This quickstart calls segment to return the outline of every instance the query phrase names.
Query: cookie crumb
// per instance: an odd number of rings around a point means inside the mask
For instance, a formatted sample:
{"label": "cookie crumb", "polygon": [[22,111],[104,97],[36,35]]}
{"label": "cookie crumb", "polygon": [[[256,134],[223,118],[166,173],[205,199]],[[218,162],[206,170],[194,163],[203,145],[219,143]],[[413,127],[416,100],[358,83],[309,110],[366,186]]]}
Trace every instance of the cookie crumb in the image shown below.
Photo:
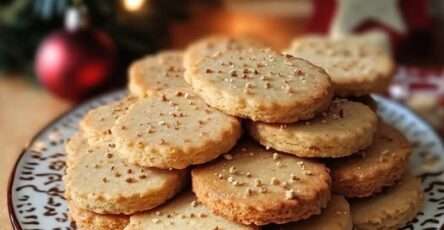
{"label": "cookie crumb", "polygon": [[275,152],[274,154],[273,152],[273,160],[278,160],[279,158],[279,154]]}
{"label": "cookie crumb", "polygon": [[197,207],[198,206],[198,202],[196,201],[192,201],[191,204],[192,207]]}
{"label": "cookie crumb", "polygon": [[224,176],[220,173],[217,175],[218,179],[224,179]]}
{"label": "cookie crumb", "polygon": [[274,185],[278,185],[280,182],[277,178],[273,177],[271,179],[271,184]]}
{"label": "cookie crumb", "polygon": [[290,200],[295,198],[295,193],[293,189],[286,191],[285,196],[287,200]]}
{"label": "cookie crumb", "polygon": [[252,190],[249,188],[247,188],[245,193],[246,197],[248,197],[252,195]]}

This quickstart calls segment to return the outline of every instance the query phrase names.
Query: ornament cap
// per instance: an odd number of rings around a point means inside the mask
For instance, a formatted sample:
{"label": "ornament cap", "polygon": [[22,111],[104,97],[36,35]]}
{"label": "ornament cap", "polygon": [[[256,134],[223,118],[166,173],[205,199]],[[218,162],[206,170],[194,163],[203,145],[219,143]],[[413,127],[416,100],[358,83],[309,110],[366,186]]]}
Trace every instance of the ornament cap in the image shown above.
{"label": "ornament cap", "polygon": [[69,31],[74,31],[87,27],[89,23],[88,20],[88,15],[87,8],[83,6],[78,6],[76,7],[72,7],[67,10],[65,16],[65,28]]}

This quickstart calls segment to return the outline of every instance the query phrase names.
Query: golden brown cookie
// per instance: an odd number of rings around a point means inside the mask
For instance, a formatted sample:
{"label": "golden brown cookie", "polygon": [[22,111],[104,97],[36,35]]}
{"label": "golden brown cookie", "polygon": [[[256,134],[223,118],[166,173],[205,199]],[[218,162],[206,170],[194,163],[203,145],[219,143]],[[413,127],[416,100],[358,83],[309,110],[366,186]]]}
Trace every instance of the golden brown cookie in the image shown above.
{"label": "golden brown cookie", "polygon": [[93,144],[96,142],[98,142],[111,139],[111,128],[114,124],[118,117],[125,113],[128,109],[130,105],[137,101],[137,97],[130,96],[118,101],[105,105],[96,108],[89,111],[81,120],[79,125],[80,129],[88,140],[88,142]]}
{"label": "golden brown cookie", "polygon": [[238,50],[247,49],[251,47],[266,47],[263,43],[253,39],[244,37],[238,38],[222,35],[214,35],[205,37],[189,45],[184,53],[184,58],[183,67],[188,68],[202,60],[206,58],[211,57],[217,53],[228,50]]}
{"label": "golden brown cookie", "polygon": [[186,69],[185,79],[192,87],[195,92],[208,104],[230,115],[247,118],[256,121],[286,123],[309,119],[327,108],[333,96],[333,88],[329,77],[324,70],[302,59],[296,58],[289,55],[285,56],[268,49],[249,48],[241,50],[228,50],[204,59]]}
{"label": "golden brown cookie", "polygon": [[183,77],[184,70],[183,65],[183,55],[181,51],[164,51],[154,55],[149,55],[133,63],[129,69],[129,80],[128,87],[131,94],[138,96],[150,95],[155,92],[170,88],[180,88],[188,86]]}
{"label": "golden brown cookie", "polygon": [[76,157],[85,152],[79,152],[78,150],[83,147],[81,146],[87,144],[87,140],[84,136],[83,132],[79,131],[72,135],[69,139],[65,144],[66,160],[67,169],[69,169],[70,168],[72,163]]}
{"label": "golden brown cookie", "polygon": [[350,204],[354,228],[358,230],[372,230],[376,229],[381,230],[392,230],[400,228],[415,217],[417,213],[421,210],[423,202],[423,191],[422,191],[420,179],[413,176],[407,173],[398,184],[378,195],[367,198],[351,200]]}
{"label": "golden brown cookie", "polygon": [[118,147],[120,156],[132,163],[148,167],[182,169],[194,164],[200,164],[215,159],[221,154],[230,150],[235,144],[241,134],[241,128],[239,120],[210,107],[189,89],[166,89],[162,93],[143,98],[131,106],[127,113],[119,118],[112,129],[114,140]]}
{"label": "golden brown cookie", "polygon": [[174,230],[195,230],[199,229],[212,230],[216,229],[225,230],[252,230],[258,228],[254,226],[246,226],[235,223],[213,214],[211,211],[197,201],[195,197],[190,191],[181,195],[165,205],[153,210],[131,216],[129,225],[124,230],[140,230],[151,229]]}
{"label": "golden brown cookie", "polygon": [[280,226],[276,229],[283,230],[352,230],[353,228],[352,220],[349,203],[341,196],[333,195],[327,206],[320,215],[314,216],[306,220],[299,222],[290,223]]}
{"label": "golden brown cookie", "polygon": [[192,179],[193,189],[198,199],[215,213],[234,221],[245,224],[265,225],[271,223],[276,223],[280,224],[305,219],[313,215],[319,214],[330,198],[330,178],[327,167],[319,163],[267,150],[252,142],[245,142],[240,144],[228,154],[216,161],[196,168],[192,170]]}
{"label": "golden brown cookie", "polygon": [[386,91],[395,71],[395,64],[390,54],[380,47],[369,43],[366,43],[356,39],[346,39],[348,38],[333,40],[327,37],[313,36],[305,36],[307,37],[298,38],[294,40],[289,48],[284,52],[292,55],[305,59],[325,69],[330,76],[335,86],[335,94],[343,96],[358,96],[373,93],[380,93]]}
{"label": "golden brown cookie", "polygon": [[385,187],[395,184],[402,176],[408,166],[409,157],[411,153],[411,148],[408,141],[399,131],[387,124],[381,121],[379,124],[375,138],[371,146],[357,154],[349,157],[332,160],[329,165],[333,182],[333,191],[348,197],[366,197],[381,191]]}
{"label": "golden brown cookie", "polygon": [[334,158],[347,156],[367,147],[372,143],[377,124],[377,116],[369,107],[361,103],[348,101],[343,99],[335,99],[328,110],[312,120],[288,124],[270,124],[259,122],[249,122],[249,129],[251,136],[265,146],[301,157],[325,157]]}
{"label": "golden brown cookie", "polygon": [[123,215],[109,215],[97,214],[86,210],[80,209],[68,202],[69,210],[69,214],[71,218],[75,221],[77,229],[82,230],[123,230],[129,222],[129,216]]}
{"label": "golden brown cookie", "polygon": [[141,211],[151,209],[165,202],[179,192],[185,182],[185,171],[181,170],[165,170],[150,168],[146,168],[128,164],[123,160],[116,156],[115,144],[103,141],[96,145],[89,145],[86,141],[82,141],[82,143],[75,152],[79,155],[72,159],[64,179],[65,187],[65,197],[77,207],[97,213],[102,214],[130,214]]}

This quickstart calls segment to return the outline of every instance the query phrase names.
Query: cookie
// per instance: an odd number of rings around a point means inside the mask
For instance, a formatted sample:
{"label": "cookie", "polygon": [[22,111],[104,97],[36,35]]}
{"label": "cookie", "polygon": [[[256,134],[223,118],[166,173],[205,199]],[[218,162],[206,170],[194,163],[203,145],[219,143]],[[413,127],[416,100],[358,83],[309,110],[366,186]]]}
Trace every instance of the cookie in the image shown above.
{"label": "cookie", "polygon": [[246,118],[256,121],[286,123],[312,118],[315,114],[324,110],[328,107],[333,95],[333,88],[329,77],[324,70],[306,61],[289,55],[285,56],[268,49],[249,48],[241,50],[228,50],[204,59],[186,69],[185,74],[185,79],[206,103],[230,115]]}
{"label": "cookie", "polygon": [[188,46],[184,53],[184,60],[183,65],[185,68],[189,68],[193,65],[206,58],[211,57],[219,52],[230,50],[238,50],[247,49],[251,47],[264,47],[266,45],[256,40],[244,37],[245,38],[237,38],[221,35],[214,35],[207,37],[203,38],[195,42]]}
{"label": "cookie", "polygon": [[80,128],[84,133],[90,143],[94,144],[95,142],[99,142],[103,140],[107,140],[111,139],[111,128],[114,124],[118,117],[125,113],[130,105],[137,101],[137,98],[130,96],[119,101],[111,103],[112,104],[103,105],[89,111],[82,119],[79,124]]}
{"label": "cookie", "polygon": [[333,191],[348,197],[366,197],[381,191],[385,187],[395,184],[402,176],[408,166],[409,157],[411,153],[411,148],[408,141],[399,131],[387,124],[380,122],[372,145],[359,153],[349,157],[333,160],[329,164],[330,169],[333,182]]}
{"label": "cookie", "polygon": [[301,157],[323,157],[334,158],[347,156],[367,147],[372,143],[377,126],[377,116],[369,107],[361,103],[340,99],[335,99],[328,110],[315,118],[308,121],[289,124],[270,124],[259,122],[249,122],[249,131],[251,136],[265,146],[271,147],[277,150],[295,155]]}
{"label": "cookie", "polygon": [[143,98],[131,106],[127,113],[119,118],[112,129],[113,136],[119,149],[120,156],[132,163],[149,167],[182,169],[194,164],[200,164],[215,159],[221,154],[230,150],[236,143],[241,134],[241,126],[239,120],[210,107],[187,87],[183,89],[166,90],[162,93]]}
{"label": "cookie", "polygon": [[423,202],[423,191],[422,191],[420,179],[407,173],[397,185],[378,195],[372,197],[360,199],[355,199],[350,202],[352,216],[354,228],[358,230],[371,230],[375,229],[382,230],[390,230],[397,229],[403,226],[408,222],[415,218],[417,213],[421,210]]}
{"label": "cookie", "polygon": [[198,199],[215,213],[231,220],[248,225],[263,225],[273,223],[280,224],[305,219],[313,215],[319,214],[330,198],[330,178],[327,167],[319,163],[267,150],[252,142],[246,142],[239,145],[228,154],[219,160],[196,168],[192,170],[192,183],[193,189]]}
{"label": "cookie", "polygon": [[374,93],[381,93],[386,91],[393,77],[395,69],[395,64],[390,54],[380,47],[372,44],[363,42],[353,38],[347,39],[348,38],[333,40],[326,37],[314,36],[306,36],[308,37],[299,38],[293,41],[291,45],[285,52],[292,55],[305,59],[325,69],[330,76],[334,84],[335,94],[343,96],[359,96]]}
{"label": "cookie", "polygon": [[75,151],[78,152],[78,157],[73,158],[64,180],[66,190],[65,195],[67,199],[79,208],[101,214],[131,214],[140,211],[151,209],[163,203],[172,197],[181,189],[185,179],[185,171],[181,170],[165,170],[150,168],[145,168],[128,164],[124,161],[116,156],[116,152],[115,145],[110,142],[103,142],[99,145],[90,145],[85,142]]}
{"label": "cookie", "polygon": [[124,229],[127,230],[162,229],[163,230],[185,230],[206,229],[211,230],[215,229],[228,230],[250,230],[257,229],[257,227],[251,226],[246,226],[235,223],[215,215],[203,205],[199,203],[191,192],[186,193],[181,195],[165,205],[150,211],[131,216],[129,225]]}
{"label": "cookie", "polygon": [[141,96],[150,95],[155,92],[170,88],[180,88],[188,86],[183,77],[184,70],[183,65],[183,55],[181,51],[165,51],[155,55],[149,55],[135,62],[130,66],[128,74],[129,83],[128,84],[129,92],[134,95]]}
{"label": "cookie", "polygon": [[69,169],[74,161],[76,157],[78,157],[82,154],[88,153],[83,151],[78,151],[83,147],[81,146],[87,145],[87,140],[84,136],[83,132],[79,131],[72,135],[69,139],[65,144],[66,159],[66,163],[67,169]]}
{"label": "cookie", "polygon": [[80,209],[68,202],[69,212],[70,217],[74,220],[76,225],[77,229],[84,230],[123,230],[129,222],[129,216],[121,215],[109,215],[97,214],[86,210]]}
{"label": "cookie", "polygon": [[341,196],[333,195],[327,206],[320,215],[312,217],[306,220],[299,222],[289,223],[278,227],[277,229],[282,230],[352,230],[353,228],[352,220],[349,203]]}

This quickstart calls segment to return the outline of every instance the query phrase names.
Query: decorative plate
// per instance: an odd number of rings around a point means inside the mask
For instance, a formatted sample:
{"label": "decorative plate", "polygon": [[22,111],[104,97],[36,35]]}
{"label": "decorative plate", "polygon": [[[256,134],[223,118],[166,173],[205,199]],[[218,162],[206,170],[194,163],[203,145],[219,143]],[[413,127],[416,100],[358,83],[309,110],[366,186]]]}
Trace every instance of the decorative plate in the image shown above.
{"label": "decorative plate", "polygon": [[[89,110],[96,107],[122,98],[127,93],[124,91],[117,91],[89,101],[75,108],[71,111],[63,115],[50,124],[36,135],[30,144],[21,154],[11,174],[8,192],[8,204],[11,222],[15,229],[60,229],[76,229],[68,217],[66,203],[63,196],[64,187],[62,182],[65,166],[64,142],[77,130],[79,120]],[[426,123],[400,104],[381,97],[375,96],[379,109],[379,113],[382,118],[402,131],[414,145],[414,153],[410,163],[415,173],[421,176],[425,193],[425,202],[423,211],[418,214],[417,218],[402,229],[417,229],[438,230],[444,227],[444,150],[441,140]]]}

